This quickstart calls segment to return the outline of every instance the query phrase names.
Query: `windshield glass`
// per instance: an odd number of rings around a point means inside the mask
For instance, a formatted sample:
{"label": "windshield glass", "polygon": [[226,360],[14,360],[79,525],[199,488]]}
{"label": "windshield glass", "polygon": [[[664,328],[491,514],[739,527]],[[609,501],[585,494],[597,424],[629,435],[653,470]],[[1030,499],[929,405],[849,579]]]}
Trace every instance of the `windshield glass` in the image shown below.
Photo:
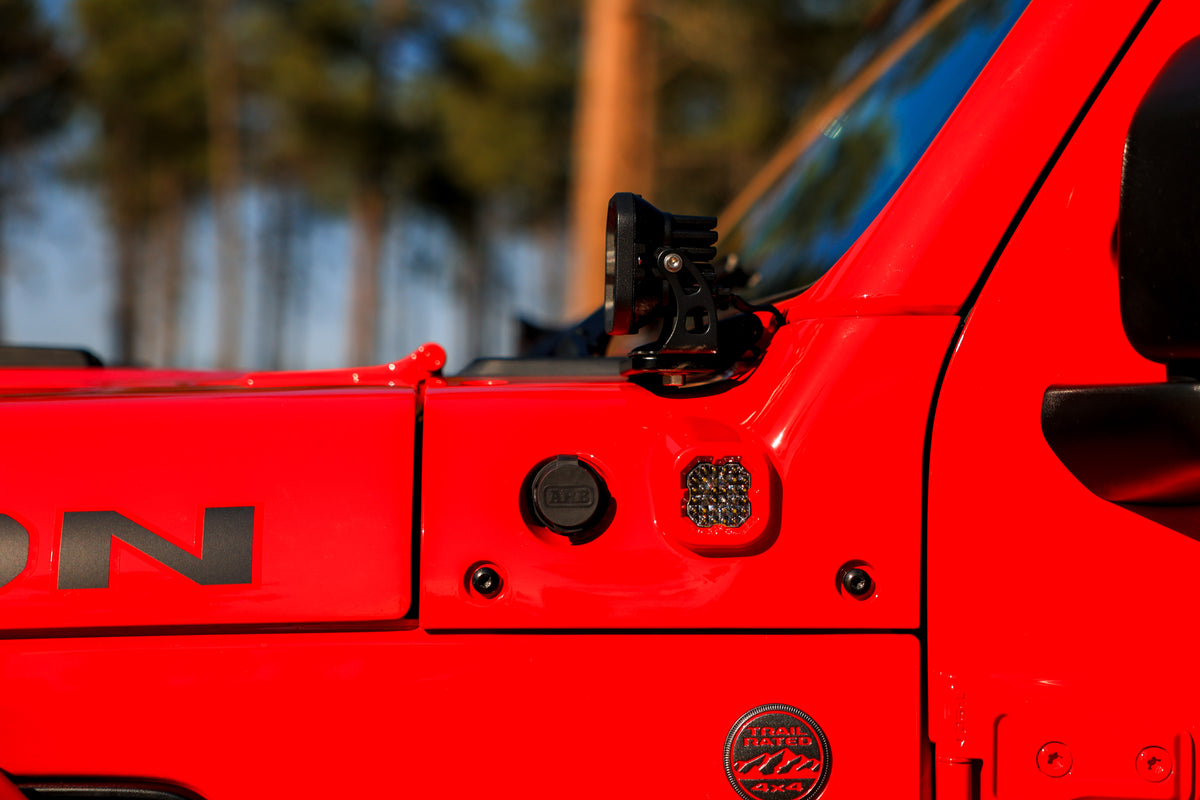
{"label": "windshield glass", "polygon": [[776,169],[765,168],[767,187],[741,212],[738,201],[725,213],[735,218],[734,226],[722,239],[721,252],[734,255],[751,277],[743,294],[753,301],[801,291],[825,273],[866,229],[911,170],[1023,10],[1029,0],[942,0],[922,3],[906,33],[864,57],[860,51],[849,56],[864,67],[797,130]]}

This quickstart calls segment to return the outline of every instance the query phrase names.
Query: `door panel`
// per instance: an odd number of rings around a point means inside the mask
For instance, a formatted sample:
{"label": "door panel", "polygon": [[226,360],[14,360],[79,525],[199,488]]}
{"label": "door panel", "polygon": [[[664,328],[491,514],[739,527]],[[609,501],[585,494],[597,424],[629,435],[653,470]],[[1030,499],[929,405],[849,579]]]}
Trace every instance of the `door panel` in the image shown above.
{"label": "door panel", "polygon": [[[929,649],[931,734],[939,757],[981,761],[983,797],[1185,797],[1191,790],[1194,722],[1200,715],[1200,692],[1179,643],[1192,638],[1196,603],[1191,577],[1200,567],[1200,542],[1090,492],[1056,455],[1044,437],[1041,420],[1044,395],[1050,386],[1163,382],[1165,369],[1139,356],[1124,337],[1119,311],[1116,259],[1116,227],[1124,138],[1136,105],[1170,53],[1200,31],[1200,6],[1165,0],[1147,23],[1054,167],[1006,248],[969,316],[937,401],[931,453],[928,544]],[[1175,754],[1171,779],[1154,783],[1139,775],[1139,753],[1153,745]],[[1067,745],[1075,765],[1058,779],[1038,766],[1040,747],[1048,742]]]}

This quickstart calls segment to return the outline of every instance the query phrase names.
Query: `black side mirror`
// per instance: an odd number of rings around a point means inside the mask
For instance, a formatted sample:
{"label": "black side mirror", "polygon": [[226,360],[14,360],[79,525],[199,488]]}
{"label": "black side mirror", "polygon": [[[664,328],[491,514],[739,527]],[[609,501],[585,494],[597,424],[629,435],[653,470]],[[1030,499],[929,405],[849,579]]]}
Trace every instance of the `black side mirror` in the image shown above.
{"label": "black side mirror", "polygon": [[1181,371],[1196,379],[1195,362],[1200,362],[1200,36],[1184,44],[1163,67],[1138,106],[1127,137],[1122,178],[1118,236],[1121,317],[1127,337],[1136,350],[1149,359],[1168,365],[1169,373]]}
{"label": "black side mirror", "polygon": [[1121,317],[1128,340],[1141,355],[1167,366],[1168,377],[1192,379],[1135,385],[1050,386],[1043,396],[1042,431],[1053,452],[1081,483],[1100,497],[1200,541],[1200,361],[1200,37],[1179,47],[1155,78],[1135,112],[1126,141],[1122,178],[1118,234]]}

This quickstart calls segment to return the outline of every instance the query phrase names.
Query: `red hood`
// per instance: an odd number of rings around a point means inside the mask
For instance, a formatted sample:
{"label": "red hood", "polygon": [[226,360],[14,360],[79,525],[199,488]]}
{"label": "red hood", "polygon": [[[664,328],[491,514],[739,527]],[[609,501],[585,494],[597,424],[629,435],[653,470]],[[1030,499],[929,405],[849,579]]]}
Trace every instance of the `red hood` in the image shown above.
{"label": "red hood", "polygon": [[377,367],[311,372],[239,374],[92,368],[0,370],[0,414],[5,424],[7,457],[0,465],[5,500],[0,506],[0,543],[7,559],[0,567],[0,585],[7,599],[0,611],[0,631],[64,631],[192,626],[398,623],[411,604],[414,466],[422,380],[437,371],[444,357],[440,347],[425,346],[406,359]]}
{"label": "red hood", "polygon": [[38,367],[0,369],[0,394],[24,394],[31,390],[52,392],[77,390],[170,389],[251,388],[265,389],[367,386],[372,387],[416,387],[420,382],[438,373],[446,362],[445,352],[438,344],[424,344],[405,358],[381,365],[323,370],[273,372],[205,371],[158,369],[81,367],[77,368]]}

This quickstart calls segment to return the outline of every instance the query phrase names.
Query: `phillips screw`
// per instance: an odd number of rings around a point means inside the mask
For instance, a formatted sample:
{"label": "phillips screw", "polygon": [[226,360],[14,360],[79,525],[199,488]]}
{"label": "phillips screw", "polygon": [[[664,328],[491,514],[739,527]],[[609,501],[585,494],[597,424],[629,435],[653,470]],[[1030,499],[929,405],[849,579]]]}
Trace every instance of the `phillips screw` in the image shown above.
{"label": "phillips screw", "polygon": [[1173,764],[1170,754],[1163,747],[1151,746],[1143,749],[1138,755],[1136,761],[1136,768],[1140,776],[1150,782],[1160,782],[1166,780],[1173,773]]}
{"label": "phillips screw", "polygon": [[1037,762],[1039,769],[1046,775],[1053,778],[1058,778],[1067,775],[1073,765],[1073,757],[1069,748],[1061,742],[1049,742],[1038,751]]}

